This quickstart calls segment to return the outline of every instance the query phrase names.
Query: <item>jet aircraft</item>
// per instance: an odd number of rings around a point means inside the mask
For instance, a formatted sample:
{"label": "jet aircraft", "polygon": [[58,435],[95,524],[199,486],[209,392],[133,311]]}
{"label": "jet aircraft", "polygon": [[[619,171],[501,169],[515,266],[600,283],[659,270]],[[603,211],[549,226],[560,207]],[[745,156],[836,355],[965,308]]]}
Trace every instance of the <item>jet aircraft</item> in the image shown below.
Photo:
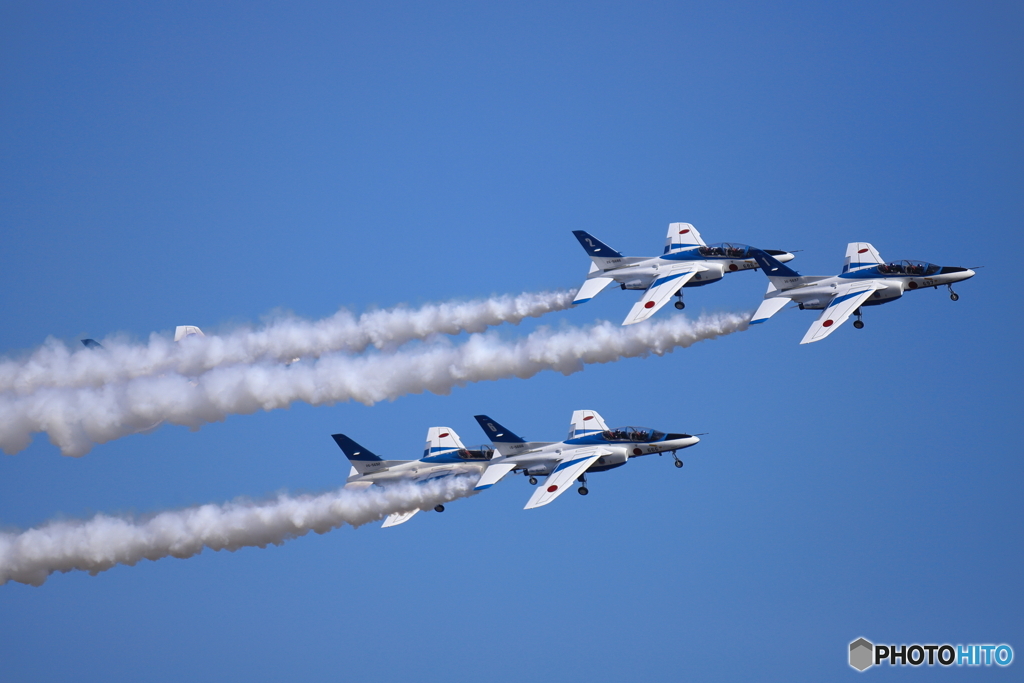
{"label": "jet aircraft", "polygon": [[[644,290],[644,294],[627,315],[622,325],[631,325],[647,319],[661,308],[674,296],[678,297],[674,307],[684,309],[683,288],[702,286],[719,280],[727,273],[758,268],[757,262],[750,255],[753,248],[742,244],[731,243],[705,244],[696,228],[688,223],[673,223],[669,225],[664,253],[655,257],[626,257],[586,232],[581,230],[572,231],[593,261],[586,280],[577,293],[572,304],[581,304],[593,298],[612,282],[617,282],[622,290]],[[786,251],[770,250],[767,253],[784,262],[794,259],[794,255]]]}
{"label": "jet aircraft", "polygon": [[596,411],[578,410],[573,413],[569,435],[563,442],[527,442],[486,415],[474,416],[490,439],[496,451],[474,490],[483,490],[495,484],[511,471],[520,471],[528,477],[531,484],[537,484],[537,476],[547,475],[547,480],[534,492],[524,509],[530,509],[546,505],[570,488],[575,479],[581,484],[577,491],[582,495],[587,495],[586,473],[604,471],[624,465],[630,458],[654,453],[673,452],[676,468],[683,465],[674,452],[694,445],[700,441],[698,437],[682,433],[667,433],[640,427],[609,429]]}
{"label": "jet aircraft", "polygon": [[[432,427],[428,430],[426,446],[422,458],[418,460],[385,460],[343,434],[331,435],[348,458],[352,465],[345,489],[364,489],[374,485],[384,487],[398,483],[420,483],[445,477],[463,475],[478,475],[484,471],[493,452],[488,449],[470,450],[465,448],[457,434],[448,427]],[[383,528],[395,526],[411,519],[419,510],[415,509],[409,512],[392,514],[384,521]],[[444,505],[439,504],[433,508],[440,513],[444,511]]]}
{"label": "jet aircraft", "polygon": [[960,298],[952,289],[952,284],[974,276],[976,271],[961,267],[944,267],[920,261],[903,260],[886,263],[870,243],[857,242],[848,244],[843,270],[838,276],[801,276],[768,253],[755,249],[753,256],[770,281],[764,300],[753,316],[751,324],[761,324],[791,302],[797,303],[800,309],[821,310],[821,314],[807,332],[800,343],[805,344],[822,340],[833,332],[853,314],[856,318],[854,328],[863,329],[861,307],[888,303],[899,298],[907,291],[943,285],[948,286],[951,300],[956,301]]}

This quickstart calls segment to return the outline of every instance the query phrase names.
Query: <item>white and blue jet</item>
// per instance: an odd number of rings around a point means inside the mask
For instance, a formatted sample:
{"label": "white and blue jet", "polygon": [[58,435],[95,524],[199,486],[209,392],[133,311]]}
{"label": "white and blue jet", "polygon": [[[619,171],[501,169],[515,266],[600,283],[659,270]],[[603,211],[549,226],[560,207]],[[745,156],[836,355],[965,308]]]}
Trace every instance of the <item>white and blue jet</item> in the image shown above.
{"label": "white and blue jet", "polygon": [[952,284],[973,277],[976,271],[961,267],[940,266],[922,261],[903,260],[886,263],[870,243],[856,242],[848,244],[843,272],[836,276],[803,276],[783,264],[769,253],[755,250],[753,256],[769,279],[769,285],[763,301],[752,318],[751,324],[763,323],[789,303],[794,302],[803,310],[822,310],[820,316],[812,325],[800,343],[805,344],[822,340],[833,332],[852,315],[856,317],[854,328],[863,328],[861,307],[888,303],[902,297],[905,292],[930,287],[947,286],[953,302],[960,298],[952,289]]}
{"label": "white and blue jet", "polygon": [[676,455],[677,450],[692,446],[701,441],[698,437],[683,433],[666,433],[643,427],[608,428],[598,412],[587,410],[574,411],[568,437],[562,442],[527,442],[486,415],[474,416],[490,439],[495,450],[486,470],[476,485],[475,490],[483,490],[495,484],[510,472],[518,471],[529,477],[530,483],[536,485],[538,476],[548,476],[536,490],[524,508],[529,509],[546,505],[571,488],[574,481],[580,482],[579,493],[584,496],[589,492],[586,485],[586,473],[605,471],[624,465],[631,458],[654,453],[672,452],[677,468],[683,465]]}
{"label": "white and blue jet", "polygon": [[[418,460],[386,460],[362,446],[344,434],[333,434],[333,438],[353,465],[344,488],[349,489],[364,489],[374,485],[385,487],[399,483],[420,483],[452,476],[478,476],[484,472],[493,452],[488,449],[469,450],[464,446],[456,433],[448,427],[431,427],[428,431],[426,446],[422,458]],[[384,528],[404,523],[413,517],[419,510],[415,509],[409,512],[392,514],[383,523]],[[439,504],[433,508],[439,512],[444,512],[444,505]]]}
{"label": "white and blue jet", "polygon": [[[636,324],[650,317],[664,306],[673,296],[677,297],[675,308],[684,309],[683,288],[703,286],[720,280],[727,273],[755,269],[759,267],[750,254],[753,248],[743,244],[731,243],[705,244],[697,230],[690,223],[673,223],[669,226],[663,254],[655,257],[626,257],[586,232],[578,229],[573,233],[593,261],[586,280],[577,293],[572,304],[581,304],[590,300],[613,282],[617,282],[622,290],[643,290],[644,294],[627,315],[622,325]],[[768,250],[767,253],[784,262],[792,260],[794,255],[786,251]]]}

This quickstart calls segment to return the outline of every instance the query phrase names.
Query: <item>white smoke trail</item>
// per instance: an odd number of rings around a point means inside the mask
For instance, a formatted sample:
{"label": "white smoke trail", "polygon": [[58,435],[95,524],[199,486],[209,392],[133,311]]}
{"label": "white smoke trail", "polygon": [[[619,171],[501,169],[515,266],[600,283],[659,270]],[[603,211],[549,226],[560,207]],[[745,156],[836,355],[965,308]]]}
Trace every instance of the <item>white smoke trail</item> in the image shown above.
{"label": "white smoke trail", "polygon": [[297,400],[316,405],[354,400],[369,405],[408,394],[427,392],[443,395],[466,383],[515,377],[527,378],[547,369],[568,375],[582,370],[585,365],[667,353],[677,348],[746,329],[750,314],[709,314],[693,320],[680,316],[629,327],[603,322],[584,328],[540,329],[517,341],[504,341],[494,333],[472,335],[464,344],[455,345],[442,338],[418,347],[356,357],[332,353],[310,363],[238,365],[215,368],[193,380],[178,374],[139,378],[98,388],[42,389],[27,396],[0,395],[0,448],[12,454],[28,446],[34,432],[45,432],[64,455],[84,456],[93,446],[165,422],[199,428],[202,424],[222,420],[229,414],[243,414],[286,407]]}
{"label": "white smoke trail", "polygon": [[120,564],[133,565],[144,559],[155,560],[167,557],[186,558],[199,554],[203,549],[234,551],[243,547],[265,547],[270,544],[278,545],[313,531],[322,534],[346,524],[356,527],[396,512],[406,512],[417,508],[426,509],[470,494],[478,477],[458,476],[416,484],[400,484],[386,488],[374,487],[360,491],[340,490],[315,496],[280,496],[274,500],[261,503],[235,502],[219,505],[207,505],[160,513],[142,520],[100,514],[89,520],[56,521],[19,533],[0,533],[0,585],[12,581],[39,586],[54,572],[86,571],[94,575]]}
{"label": "white smoke trail", "polygon": [[50,339],[23,360],[0,360],[0,391],[25,395],[42,388],[69,387],[97,387],[107,383],[164,373],[175,373],[194,376],[223,365],[269,361],[288,361],[300,357],[315,357],[334,352],[360,352],[370,347],[386,349],[435,334],[454,334],[483,331],[489,327],[505,323],[517,324],[524,319],[566,309],[572,305],[575,290],[493,297],[485,300],[432,304],[413,309],[399,307],[369,312],[356,316],[344,309],[325,319],[312,321],[290,316],[271,322],[259,329],[240,329],[222,336],[188,337],[177,343],[154,333],[147,344],[135,344],[113,339],[104,340],[102,350],[82,348],[71,350],[61,341]]}

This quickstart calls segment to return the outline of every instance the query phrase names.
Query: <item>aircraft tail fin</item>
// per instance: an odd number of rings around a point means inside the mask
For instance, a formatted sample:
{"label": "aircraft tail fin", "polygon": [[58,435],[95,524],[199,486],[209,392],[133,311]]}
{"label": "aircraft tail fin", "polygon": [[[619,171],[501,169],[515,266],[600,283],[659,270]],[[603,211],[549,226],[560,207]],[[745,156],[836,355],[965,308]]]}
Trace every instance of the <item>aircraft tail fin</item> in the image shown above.
{"label": "aircraft tail fin", "polygon": [[333,434],[332,437],[350,461],[356,473],[360,475],[387,470],[392,465],[407,461],[393,461],[385,460],[368,449],[362,446],[344,434]]}
{"label": "aircraft tail fin", "polygon": [[601,417],[596,411],[586,410],[578,410],[573,413],[568,439],[578,438],[583,436],[608,430],[607,426]]}
{"label": "aircraft tail fin", "polygon": [[430,427],[428,431],[426,444],[423,456],[425,458],[435,456],[466,449],[458,436],[455,431],[447,427]]}
{"label": "aircraft tail fin", "polygon": [[755,259],[759,266],[768,277],[772,285],[779,291],[783,291],[803,282],[805,278],[801,277],[799,273],[780,262],[768,253],[758,249],[751,249],[749,253]]}
{"label": "aircraft tail fin", "polygon": [[92,349],[102,349],[104,348],[100,343],[93,339],[89,338],[80,340],[83,345],[87,348]]}
{"label": "aircraft tail fin", "polygon": [[585,231],[580,230],[576,230],[572,232],[600,270],[606,270],[617,265],[621,265],[622,254],[599,240]]}
{"label": "aircraft tail fin", "polygon": [[884,262],[878,252],[870,243],[849,243],[847,249],[842,273],[876,266]]}
{"label": "aircraft tail fin", "polygon": [[692,224],[686,223],[670,223],[668,230],[664,252],[666,254],[683,249],[688,249],[701,246],[706,246],[698,231]]}
{"label": "aircraft tail fin", "polygon": [[504,427],[492,419],[485,415],[477,415],[475,418],[487,435],[493,444],[509,443],[525,443],[525,440]]}

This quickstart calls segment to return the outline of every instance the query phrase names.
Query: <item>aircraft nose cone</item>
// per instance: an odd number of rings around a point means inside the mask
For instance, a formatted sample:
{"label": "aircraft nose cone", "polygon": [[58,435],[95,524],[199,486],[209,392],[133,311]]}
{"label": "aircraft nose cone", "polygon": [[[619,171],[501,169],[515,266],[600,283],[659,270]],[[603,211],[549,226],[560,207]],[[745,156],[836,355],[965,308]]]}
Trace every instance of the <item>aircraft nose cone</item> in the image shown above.
{"label": "aircraft nose cone", "polygon": [[972,277],[976,274],[974,270],[969,269],[965,269],[962,275],[962,279],[968,279]]}

